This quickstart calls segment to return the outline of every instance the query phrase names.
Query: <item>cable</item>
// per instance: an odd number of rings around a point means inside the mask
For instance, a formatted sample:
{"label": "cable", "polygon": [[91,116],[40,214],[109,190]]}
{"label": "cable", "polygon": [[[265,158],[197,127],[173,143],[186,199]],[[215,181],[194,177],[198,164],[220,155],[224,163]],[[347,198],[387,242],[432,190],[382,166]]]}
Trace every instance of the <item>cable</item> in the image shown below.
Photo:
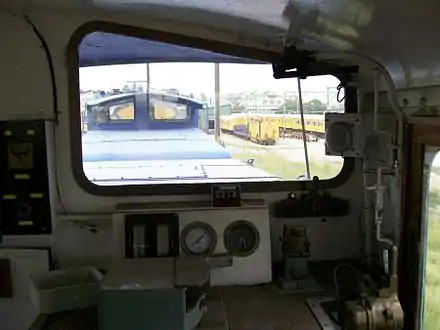
{"label": "cable", "polygon": [[311,179],[310,166],[309,162],[307,145],[305,128],[304,115],[301,86],[301,78],[297,77],[298,91],[299,102],[301,118],[302,132],[304,148],[307,179],[309,180]]}
{"label": "cable", "polygon": [[337,102],[341,103],[342,102],[344,101],[346,97],[344,93],[344,95],[341,99],[340,96],[341,91],[344,87],[344,86],[341,82],[337,87],[337,93],[336,98]]}
{"label": "cable", "polygon": [[34,33],[39,40],[46,56],[47,61],[49,69],[52,88],[52,98],[53,106],[54,122],[55,122],[53,130],[54,147],[55,179],[55,183],[58,198],[60,205],[64,212],[67,212],[67,209],[63,201],[59,185],[59,179],[57,161],[57,145],[56,141],[57,133],[58,117],[59,113],[58,108],[58,99],[56,82],[55,77],[55,72],[52,57],[48,45],[46,41],[40,32],[35,25],[26,14],[23,17],[26,22],[30,25]]}
{"label": "cable", "polygon": [[26,22],[31,26],[33,31],[41,43],[41,45],[45,53],[49,68],[52,87],[53,95],[53,108],[55,123],[58,124],[58,105],[57,90],[55,76],[55,72],[52,58],[47,42],[39,31],[34,24],[27,15],[23,16],[23,17]]}

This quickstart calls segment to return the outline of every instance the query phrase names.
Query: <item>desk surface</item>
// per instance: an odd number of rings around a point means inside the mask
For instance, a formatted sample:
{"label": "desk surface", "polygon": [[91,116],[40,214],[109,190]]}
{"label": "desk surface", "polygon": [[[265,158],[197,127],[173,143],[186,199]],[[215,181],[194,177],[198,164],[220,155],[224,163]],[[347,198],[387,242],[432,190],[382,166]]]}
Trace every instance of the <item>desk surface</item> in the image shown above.
{"label": "desk surface", "polygon": [[107,270],[102,285],[102,289],[128,288],[151,289],[170,289],[176,287],[200,287],[208,281],[209,277],[209,272],[208,265],[201,258],[182,257],[177,258],[138,259],[128,259],[113,263]]}
{"label": "desk surface", "polygon": [[[203,317],[197,330],[266,330],[270,329],[285,330],[301,329],[308,330],[320,330],[319,326],[305,303],[307,297],[326,293],[304,294],[283,294],[275,285],[262,285],[253,287],[215,287],[209,288],[207,303],[208,311]],[[97,330],[96,306],[86,309],[69,312],[65,312],[45,317],[40,315],[39,325],[37,320],[29,330]]]}

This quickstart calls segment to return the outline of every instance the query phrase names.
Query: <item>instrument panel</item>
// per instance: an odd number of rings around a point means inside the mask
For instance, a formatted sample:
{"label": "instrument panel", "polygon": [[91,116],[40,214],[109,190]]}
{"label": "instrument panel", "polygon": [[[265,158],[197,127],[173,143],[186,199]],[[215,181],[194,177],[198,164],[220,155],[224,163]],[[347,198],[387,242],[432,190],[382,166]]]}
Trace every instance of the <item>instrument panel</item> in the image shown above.
{"label": "instrument panel", "polygon": [[260,240],[260,235],[258,230],[251,222],[242,220],[231,223],[226,229],[224,235],[224,242],[226,250],[231,254],[236,256],[245,257],[250,255],[255,252],[258,248]]}
{"label": "instrument panel", "polygon": [[[141,214],[144,220],[155,219],[155,215],[174,214],[178,224],[173,231],[173,235],[169,234],[164,236],[167,242],[160,242],[159,235],[154,234],[159,231],[157,226],[145,225],[146,231],[151,230],[155,239],[149,241],[158,246],[168,245],[178,247],[177,254],[195,256],[212,259],[219,258],[232,257],[232,265],[211,269],[210,274],[210,284],[214,286],[219,285],[253,285],[271,282],[272,278],[272,267],[269,210],[263,201],[244,202],[240,207],[217,208],[203,202],[191,202],[184,205],[176,203],[160,203],[136,205],[118,205],[113,217],[114,247],[115,258],[122,259],[137,257],[132,254],[127,256],[126,252],[134,235],[130,232],[126,232],[128,218],[133,218],[133,214]],[[144,255],[138,257],[161,257],[161,255]],[[142,231],[140,236],[150,236]],[[169,240],[173,237],[174,244]],[[157,247],[154,251],[160,251]],[[170,248],[170,252],[175,250]]]}
{"label": "instrument panel", "polygon": [[183,230],[181,234],[181,247],[184,252],[188,255],[203,256],[210,256],[214,251],[216,247],[217,243],[217,235],[214,229],[208,224],[204,222],[197,221],[189,224]]}

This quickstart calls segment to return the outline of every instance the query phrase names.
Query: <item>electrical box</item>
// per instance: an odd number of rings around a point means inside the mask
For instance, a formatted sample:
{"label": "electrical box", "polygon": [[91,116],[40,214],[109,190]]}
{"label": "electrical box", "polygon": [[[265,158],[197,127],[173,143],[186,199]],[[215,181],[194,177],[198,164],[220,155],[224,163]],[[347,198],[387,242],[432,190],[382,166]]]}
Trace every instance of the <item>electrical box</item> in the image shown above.
{"label": "electrical box", "polygon": [[364,139],[362,129],[362,118],[360,114],[340,113],[325,113],[325,145],[326,155],[333,156],[356,157],[363,157],[364,153]]}
{"label": "electrical box", "polygon": [[48,171],[45,122],[41,120],[32,121],[0,121],[0,151],[2,156],[0,164],[0,232],[4,235],[23,235],[52,234]]}

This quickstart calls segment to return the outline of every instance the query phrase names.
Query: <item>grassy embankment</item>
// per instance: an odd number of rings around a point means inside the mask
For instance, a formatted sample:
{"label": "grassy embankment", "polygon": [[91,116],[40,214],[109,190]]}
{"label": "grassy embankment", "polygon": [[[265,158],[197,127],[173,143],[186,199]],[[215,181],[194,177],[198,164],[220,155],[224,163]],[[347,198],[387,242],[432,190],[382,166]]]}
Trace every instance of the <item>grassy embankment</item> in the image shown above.
{"label": "grassy embankment", "polygon": [[440,174],[440,168],[433,168],[431,173],[429,201],[428,227],[427,238],[426,278],[425,300],[424,323],[424,330],[436,330],[440,329],[440,187],[436,185],[434,181],[438,181]]}
{"label": "grassy embankment", "polygon": [[[231,142],[226,142],[226,148],[231,151],[233,157],[242,161],[246,161],[252,157],[254,160],[254,166],[267,172],[275,175],[285,180],[296,180],[301,175],[305,175],[306,172],[304,160],[293,161],[283,157],[282,153],[289,153],[288,149],[282,151],[269,147],[264,147],[257,145],[253,146],[235,144]],[[327,179],[332,178],[340,172],[342,162],[319,162],[310,157],[310,168],[312,176],[317,176],[321,179]]]}

